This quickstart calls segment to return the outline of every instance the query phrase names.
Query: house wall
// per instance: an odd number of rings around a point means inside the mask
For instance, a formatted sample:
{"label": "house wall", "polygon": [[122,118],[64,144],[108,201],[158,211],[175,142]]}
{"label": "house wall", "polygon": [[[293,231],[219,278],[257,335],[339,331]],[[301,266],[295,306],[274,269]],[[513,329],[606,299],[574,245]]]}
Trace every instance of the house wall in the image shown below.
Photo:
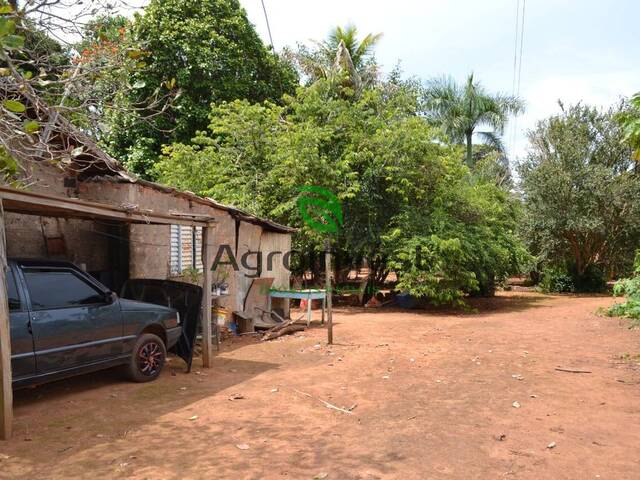
{"label": "house wall", "polygon": [[[235,257],[238,267],[237,272],[229,263],[218,265],[211,275],[213,283],[224,282],[228,284],[229,295],[223,296],[217,299],[218,305],[233,311],[242,311],[245,298],[252,281],[251,276],[255,275],[256,255],[251,255],[247,258],[248,268],[242,265],[242,256],[247,252],[262,251],[262,277],[274,277],[274,284],[287,289],[289,285],[289,271],[284,268],[281,255],[274,256],[272,271],[267,272],[267,255],[273,251],[287,252],[291,247],[291,235],[265,231],[261,226],[243,221],[238,221],[226,211],[139,184],[99,181],[81,183],[79,187],[79,198],[93,201],[118,205],[126,204],[137,205],[138,210],[171,211],[186,213],[202,214],[215,218],[215,223],[212,242],[213,254],[209,267],[213,266],[213,261],[220,250],[229,247],[221,257],[222,262],[230,262],[226,252],[231,251]],[[131,278],[172,278],[170,263],[170,226],[144,225],[131,225],[129,229],[130,255],[129,271]],[[288,312],[288,303],[282,302],[278,306]]]}
{"label": "house wall", "polygon": [[[242,310],[245,297],[252,280],[249,276],[255,274],[256,255],[249,256],[249,269],[241,264],[242,255],[248,251],[262,251],[262,265],[261,277],[274,277],[274,284],[280,288],[289,286],[289,272],[283,268],[282,255],[275,256],[272,271],[267,271],[267,255],[273,251],[287,252],[290,247],[290,235],[265,231],[262,227],[248,222],[236,220],[229,212],[191,199],[135,183],[122,183],[101,179],[64,185],[64,176],[58,169],[44,165],[35,167],[30,178],[39,180],[31,186],[30,190],[54,195],[74,197],[90,201],[118,206],[134,206],[138,211],[173,212],[200,214],[215,218],[215,223],[212,241],[213,253],[209,268],[220,248],[226,245],[235,256],[240,270],[236,271],[229,265],[220,265],[212,274],[213,283],[225,281],[229,286],[229,295],[218,298],[218,304],[231,310]],[[86,265],[88,271],[95,272],[113,268],[113,242],[110,249],[109,239],[114,233],[101,223],[81,220],[45,218],[7,213],[7,247],[9,256],[44,257],[55,257]],[[119,245],[125,244],[128,248],[128,278],[172,278],[170,266],[170,225],[128,225]],[[60,255],[48,255],[43,230],[55,236],[57,231],[65,240],[67,251]],[[224,254],[223,261],[230,260]]]}
{"label": "house wall", "polygon": [[[91,221],[44,217],[6,212],[5,217],[5,222],[7,245],[7,253],[8,257],[49,258],[72,261],[77,264],[85,264],[88,271],[94,271],[105,270],[108,265],[108,234],[104,225]],[[47,247],[46,237],[50,239],[49,245],[55,249],[51,252]]]}
{"label": "house wall", "polygon": [[44,217],[6,212],[5,217],[5,227],[8,258],[47,258],[69,261],[75,263],[112,289],[118,290],[127,277],[126,264],[116,252],[120,248],[127,248],[126,238],[122,243],[117,239],[122,232],[116,227],[110,227],[103,223],[84,220]]}
{"label": "house wall", "polygon": [[264,258],[263,265],[262,277],[274,277],[273,287],[280,289],[288,289],[290,286],[290,272],[284,268],[283,262],[285,254],[291,250],[291,235],[275,232],[263,231],[261,239],[261,249]]}
{"label": "house wall", "polygon": [[[263,267],[261,277],[274,277],[273,288],[286,290],[290,288],[290,271],[285,268],[283,263],[285,254],[291,250],[291,235],[275,232],[263,231],[261,238],[261,249],[263,257]],[[282,309],[285,317],[289,317],[290,307],[290,301],[287,299],[273,299],[271,308]]]}

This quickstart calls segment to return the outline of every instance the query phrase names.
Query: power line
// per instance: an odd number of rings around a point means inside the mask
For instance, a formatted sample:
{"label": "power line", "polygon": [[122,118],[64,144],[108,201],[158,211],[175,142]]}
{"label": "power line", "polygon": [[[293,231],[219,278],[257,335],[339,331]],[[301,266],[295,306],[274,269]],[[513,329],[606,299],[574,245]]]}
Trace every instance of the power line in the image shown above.
{"label": "power line", "polygon": [[512,94],[515,95],[516,84],[517,72],[517,57],[518,49],[519,27],[519,18],[520,4],[520,0],[517,0],[516,16],[515,27],[514,50],[513,59],[513,71],[512,90]]}
{"label": "power line", "polygon": [[522,20],[520,31],[520,47],[519,58],[518,75],[518,79],[517,90],[516,95],[519,95],[520,91],[521,76],[522,68],[523,47],[524,39],[525,14],[526,4],[526,0],[523,0],[522,17],[521,22]]}
{"label": "power line", "polygon": [[[513,73],[512,94],[517,97],[520,95],[522,67],[523,50],[524,40],[524,32],[526,9],[526,0],[522,0],[522,14],[520,17],[520,0],[517,1],[516,21],[516,29],[514,47],[514,58]],[[517,115],[514,115],[513,122],[513,126],[511,130],[511,150],[515,146],[517,134]]]}
{"label": "power line", "polygon": [[271,46],[273,51],[275,52],[275,48],[274,45],[271,31],[267,12],[265,5],[264,0],[261,0],[261,2],[265,18],[267,28]]}

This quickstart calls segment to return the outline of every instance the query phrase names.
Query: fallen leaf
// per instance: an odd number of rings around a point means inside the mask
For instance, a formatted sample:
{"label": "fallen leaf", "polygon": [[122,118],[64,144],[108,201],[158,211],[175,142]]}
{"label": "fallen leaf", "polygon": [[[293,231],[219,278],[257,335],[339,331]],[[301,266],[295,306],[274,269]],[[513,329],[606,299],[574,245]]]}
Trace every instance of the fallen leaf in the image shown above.
{"label": "fallen leaf", "polygon": [[271,393],[275,393],[279,391],[278,388],[273,388],[272,390],[271,388]]}
{"label": "fallen leaf", "polygon": [[194,421],[198,419],[198,415],[194,415],[188,419],[191,421]]}
{"label": "fallen leaf", "polygon": [[241,450],[248,450],[250,448],[248,444],[244,444],[245,443],[241,444],[237,444],[236,447]]}
{"label": "fallen leaf", "polygon": [[520,408],[521,406],[519,402],[518,401],[514,401],[516,402],[513,402],[512,406],[515,408]]}
{"label": "fallen leaf", "polygon": [[328,477],[328,473],[324,472],[322,472],[313,477],[313,480],[323,480],[327,478]]}
{"label": "fallen leaf", "polygon": [[552,442],[547,445],[548,450],[549,449],[552,449],[556,447],[556,442]]}
{"label": "fallen leaf", "polygon": [[228,401],[229,399],[230,401],[243,399],[245,398],[244,395],[243,395],[239,393],[234,393],[228,397]]}

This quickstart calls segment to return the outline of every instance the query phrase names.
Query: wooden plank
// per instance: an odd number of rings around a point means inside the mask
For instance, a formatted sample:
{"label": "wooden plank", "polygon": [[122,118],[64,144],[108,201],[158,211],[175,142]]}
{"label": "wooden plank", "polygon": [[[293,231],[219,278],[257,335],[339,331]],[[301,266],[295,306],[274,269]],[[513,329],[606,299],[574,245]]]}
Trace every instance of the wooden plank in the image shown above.
{"label": "wooden plank", "polygon": [[327,329],[328,337],[328,344],[333,345],[333,334],[332,311],[332,295],[331,272],[331,257],[330,242],[327,238],[325,241],[325,264],[326,286]]}
{"label": "wooden plank", "polygon": [[203,367],[210,368],[212,364],[213,349],[212,344],[211,311],[212,305],[212,275],[211,268],[213,260],[213,250],[212,246],[213,238],[213,227],[207,226],[203,228],[202,250],[203,272],[203,306],[202,323],[203,345]]}
{"label": "wooden plank", "polygon": [[254,278],[249,288],[245,299],[243,313],[250,318],[254,319],[258,319],[262,317],[262,312],[268,311],[269,307],[269,292],[274,280],[273,278]]}
{"label": "wooden plank", "polygon": [[135,209],[120,207],[77,199],[49,195],[33,192],[18,190],[6,187],[0,187],[0,197],[3,201],[5,210],[18,213],[46,216],[56,216],[69,218],[92,219],[106,219],[131,223],[150,224],[159,224],[202,225],[211,223],[213,219],[204,220],[200,217],[189,219],[186,213],[182,216]]}
{"label": "wooden plank", "polygon": [[[260,249],[262,251],[263,265],[262,277],[274,277],[274,288],[288,290],[290,287],[290,271],[285,267],[284,262],[285,255],[291,250],[291,235],[280,233],[266,231],[263,227]],[[275,302],[282,310],[285,318],[290,316],[290,300],[286,298]]]}
{"label": "wooden plank", "polygon": [[11,436],[12,431],[13,409],[12,375],[11,366],[11,350],[9,316],[9,312],[7,296],[6,273],[7,269],[6,246],[6,241],[4,225],[4,212],[2,206],[2,202],[0,199],[0,267],[2,271],[0,273],[0,377],[0,438],[7,441]]}

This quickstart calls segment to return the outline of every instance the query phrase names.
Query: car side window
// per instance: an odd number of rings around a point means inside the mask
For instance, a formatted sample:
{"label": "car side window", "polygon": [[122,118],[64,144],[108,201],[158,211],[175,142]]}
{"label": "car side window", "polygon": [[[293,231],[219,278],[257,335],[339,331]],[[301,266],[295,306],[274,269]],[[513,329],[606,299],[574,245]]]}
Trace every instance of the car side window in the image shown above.
{"label": "car side window", "polygon": [[21,310],[21,303],[16,284],[13,272],[11,269],[6,269],[6,284],[8,300],[9,310],[12,311],[17,311]]}
{"label": "car side window", "polygon": [[67,308],[100,303],[104,303],[104,295],[73,272],[69,270],[25,269],[24,274],[33,310],[39,310],[57,308]]}

